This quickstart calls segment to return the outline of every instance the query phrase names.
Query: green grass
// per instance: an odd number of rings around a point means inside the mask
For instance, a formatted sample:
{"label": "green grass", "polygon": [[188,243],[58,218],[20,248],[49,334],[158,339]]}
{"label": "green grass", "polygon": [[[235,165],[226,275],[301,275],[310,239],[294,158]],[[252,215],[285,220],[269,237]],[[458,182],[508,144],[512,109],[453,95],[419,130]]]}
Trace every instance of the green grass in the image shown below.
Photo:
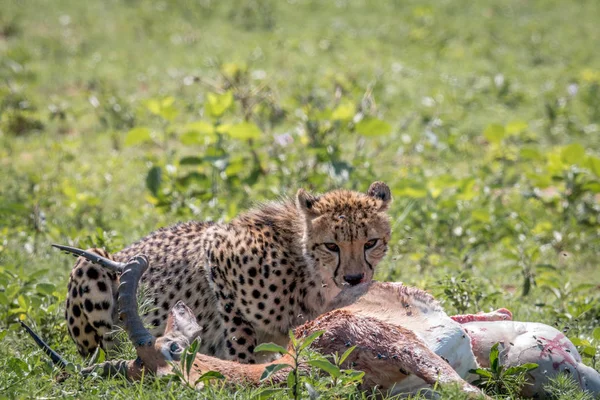
{"label": "green grass", "polygon": [[[114,251],[157,228],[185,219],[229,219],[258,201],[294,194],[299,186],[321,191],[342,187],[365,190],[372,180],[385,180],[394,191],[392,250],[378,272],[379,279],[398,280],[433,291],[451,312],[471,312],[503,306],[513,310],[516,319],[555,324],[578,342],[588,364],[595,364],[600,344],[592,335],[600,320],[600,58],[598,51],[600,3],[594,0],[569,3],[554,1],[335,1],[295,0],[107,1],[101,2],[0,0],[0,347],[0,397],[106,397],[135,398],[195,396],[193,392],[157,380],[131,385],[116,381],[70,379],[57,385],[45,360],[18,328],[17,319],[23,315],[50,343],[72,361],[79,360],[62,319],[65,289],[72,260],[50,249],[49,243],[69,243],[82,247],[98,244]],[[205,395],[251,398],[249,389],[214,388]],[[319,380],[325,397],[343,393]],[[216,106],[208,106],[210,93],[218,93]],[[228,108],[225,93],[235,94]]]}

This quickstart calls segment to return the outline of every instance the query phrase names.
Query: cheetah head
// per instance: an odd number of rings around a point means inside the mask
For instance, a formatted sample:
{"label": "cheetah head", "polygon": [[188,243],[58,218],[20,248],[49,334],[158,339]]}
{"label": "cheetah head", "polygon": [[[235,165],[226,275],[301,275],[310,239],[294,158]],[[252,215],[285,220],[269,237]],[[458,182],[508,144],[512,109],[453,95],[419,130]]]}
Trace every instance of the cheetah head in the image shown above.
{"label": "cheetah head", "polygon": [[301,189],[297,192],[296,205],[304,223],[303,247],[304,257],[320,272],[324,285],[333,285],[340,290],[345,286],[353,286],[372,279],[375,268],[387,252],[391,231],[389,218],[386,212],[391,201],[390,188],[384,182],[373,182],[366,193],[344,190],[331,191],[320,196],[314,196]]}

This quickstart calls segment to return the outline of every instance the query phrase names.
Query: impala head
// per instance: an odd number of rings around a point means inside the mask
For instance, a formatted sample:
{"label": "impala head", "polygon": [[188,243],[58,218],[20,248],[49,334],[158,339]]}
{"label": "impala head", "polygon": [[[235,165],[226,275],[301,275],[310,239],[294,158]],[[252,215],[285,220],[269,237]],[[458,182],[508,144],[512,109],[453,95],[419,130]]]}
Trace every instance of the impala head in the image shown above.
{"label": "impala head", "polygon": [[182,353],[185,348],[189,347],[192,342],[199,337],[202,330],[197,321],[191,309],[180,300],[170,311],[167,321],[167,325],[163,336],[156,339],[155,348],[164,356],[167,361],[179,361]]}
{"label": "impala head", "polygon": [[372,279],[375,267],[386,253],[391,232],[389,218],[386,212],[391,201],[390,189],[384,182],[373,182],[366,193],[344,190],[333,191],[319,196],[312,195],[303,190],[298,190],[296,202],[299,213],[304,217],[303,249],[305,258],[313,263],[322,276],[324,283],[334,284],[338,289],[348,285],[352,286]]}
{"label": "impala head", "polygon": [[116,262],[86,251],[66,246],[52,245],[62,250],[85,258],[110,270],[121,273],[118,294],[118,302],[119,314],[124,323],[124,327],[138,354],[138,360],[130,365],[128,375],[132,377],[140,374],[144,368],[160,375],[169,372],[171,368],[168,362],[173,361],[179,361],[182,353],[202,332],[193,313],[181,300],[172,308],[168,317],[166,330],[163,336],[159,338],[153,336],[144,325],[138,313],[137,300],[137,291],[140,278],[148,267],[148,259],[142,255],[138,255],[132,258],[126,263]]}

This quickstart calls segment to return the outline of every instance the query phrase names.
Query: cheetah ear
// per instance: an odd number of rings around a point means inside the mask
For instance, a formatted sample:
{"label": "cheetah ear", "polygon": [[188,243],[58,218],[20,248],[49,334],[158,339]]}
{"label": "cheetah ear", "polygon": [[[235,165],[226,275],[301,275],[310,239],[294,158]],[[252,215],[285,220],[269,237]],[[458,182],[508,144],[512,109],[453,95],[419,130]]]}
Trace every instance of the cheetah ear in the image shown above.
{"label": "cheetah ear", "polygon": [[191,309],[181,301],[178,301],[169,313],[169,314],[165,331],[165,337],[169,334],[182,334],[190,343],[201,334],[202,329],[198,323]]}
{"label": "cheetah ear", "polygon": [[371,184],[367,192],[367,196],[373,197],[379,200],[383,203],[381,204],[380,211],[384,211],[388,209],[390,202],[391,204],[392,198],[390,189],[384,182],[376,181]]}
{"label": "cheetah ear", "polygon": [[299,189],[296,196],[296,204],[298,211],[308,219],[316,218],[319,214],[315,211],[314,204],[319,200],[318,197],[312,195],[307,192],[303,189]]}

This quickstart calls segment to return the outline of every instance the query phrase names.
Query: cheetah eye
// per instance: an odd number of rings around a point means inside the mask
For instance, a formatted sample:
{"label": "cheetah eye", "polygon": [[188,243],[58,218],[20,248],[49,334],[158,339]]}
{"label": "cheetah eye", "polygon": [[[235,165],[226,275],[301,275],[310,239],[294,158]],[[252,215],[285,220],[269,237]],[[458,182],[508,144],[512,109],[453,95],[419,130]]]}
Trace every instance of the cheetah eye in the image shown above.
{"label": "cheetah eye", "polygon": [[325,247],[329,250],[336,253],[340,251],[339,247],[337,244],[333,243],[324,243]]}
{"label": "cheetah eye", "polygon": [[378,240],[379,239],[372,239],[370,240],[364,244],[364,249],[367,250],[372,248],[377,244]]}
{"label": "cheetah eye", "polygon": [[178,343],[172,342],[174,343],[171,343],[169,351],[172,353],[178,353],[182,350]]}

